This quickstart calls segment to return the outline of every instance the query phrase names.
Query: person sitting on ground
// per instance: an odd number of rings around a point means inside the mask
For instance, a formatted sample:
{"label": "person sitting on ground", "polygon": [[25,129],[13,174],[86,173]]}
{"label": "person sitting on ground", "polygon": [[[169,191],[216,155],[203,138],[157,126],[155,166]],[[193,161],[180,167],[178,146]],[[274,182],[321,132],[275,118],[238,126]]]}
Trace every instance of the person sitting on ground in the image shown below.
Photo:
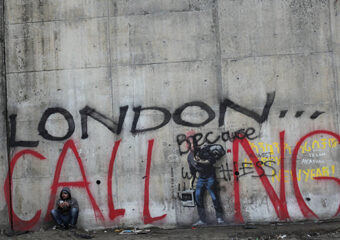
{"label": "person sitting on ground", "polygon": [[60,198],[56,203],[56,208],[51,211],[51,214],[54,220],[57,224],[57,229],[62,229],[75,228],[76,223],[78,218],[79,208],[77,200],[71,196],[71,192],[69,188],[65,187],[61,190],[60,194]]}

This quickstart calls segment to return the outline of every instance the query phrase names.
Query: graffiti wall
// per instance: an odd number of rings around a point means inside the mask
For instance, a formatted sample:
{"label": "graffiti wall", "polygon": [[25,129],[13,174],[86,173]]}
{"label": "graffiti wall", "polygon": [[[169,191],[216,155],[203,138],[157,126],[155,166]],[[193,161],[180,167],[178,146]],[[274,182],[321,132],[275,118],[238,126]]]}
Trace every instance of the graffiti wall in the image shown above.
{"label": "graffiti wall", "polygon": [[2,116],[0,153],[0,225],[18,230],[36,229],[52,221],[50,211],[54,208],[62,187],[69,187],[80,206],[78,225],[89,229],[124,226],[149,226],[170,227],[191,225],[199,220],[208,224],[286,221],[337,218],[340,212],[340,167],[339,92],[340,46],[339,19],[340,3],[333,0],[289,0],[283,1],[261,0],[242,1],[222,0],[187,0],[183,1],[147,0],[143,1],[109,0],[38,1],[4,0],[4,29],[5,41],[1,52],[4,56],[1,105]]}

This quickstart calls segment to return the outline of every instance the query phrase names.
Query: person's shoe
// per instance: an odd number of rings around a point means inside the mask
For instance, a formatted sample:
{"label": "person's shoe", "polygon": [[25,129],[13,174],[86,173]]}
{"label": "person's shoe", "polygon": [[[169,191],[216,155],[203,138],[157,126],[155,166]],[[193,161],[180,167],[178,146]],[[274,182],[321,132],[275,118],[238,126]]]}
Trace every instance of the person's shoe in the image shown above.
{"label": "person's shoe", "polygon": [[207,225],[206,224],[206,223],[201,220],[198,221],[191,226],[196,227]]}
{"label": "person's shoe", "polygon": [[55,226],[55,229],[60,230],[65,230],[66,228],[64,224],[59,224]]}
{"label": "person's shoe", "polygon": [[221,218],[217,218],[217,224],[224,224],[226,222]]}
{"label": "person's shoe", "polygon": [[76,229],[76,225],[70,224],[69,225],[69,229]]}

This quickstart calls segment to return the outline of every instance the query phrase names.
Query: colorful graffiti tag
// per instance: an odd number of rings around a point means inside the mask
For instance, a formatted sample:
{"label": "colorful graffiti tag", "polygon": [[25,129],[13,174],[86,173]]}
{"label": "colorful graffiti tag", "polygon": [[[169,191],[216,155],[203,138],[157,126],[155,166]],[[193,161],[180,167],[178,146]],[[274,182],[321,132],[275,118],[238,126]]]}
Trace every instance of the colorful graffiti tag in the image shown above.
{"label": "colorful graffiti tag", "polygon": [[[189,149],[215,143],[230,144],[232,148],[226,148],[226,156],[233,161],[219,161],[212,168],[216,169],[216,179],[233,183],[234,215],[234,221],[240,223],[244,222],[240,197],[240,189],[245,175],[258,178],[270,200],[279,220],[289,220],[290,216],[288,210],[286,198],[286,183],[291,182],[294,190],[294,194],[301,212],[305,218],[318,218],[317,214],[307,205],[301,193],[299,183],[310,181],[336,182],[340,185],[340,179],[336,177],[335,164],[320,166],[322,164],[328,164],[322,157],[327,156],[321,151],[327,149],[336,149],[340,140],[340,136],[333,132],[325,130],[312,131],[298,140],[294,148],[285,143],[285,131],[279,132],[279,141],[271,143],[260,142],[253,127],[241,128],[235,131],[210,131],[206,133],[178,134],[174,140],[177,144],[178,159],[185,159]],[[113,187],[114,169],[116,158],[120,145],[125,143],[123,138],[114,142],[110,159],[108,159],[107,188],[107,201],[108,213],[103,213],[89,187],[90,184],[83,161],[72,137],[76,126],[72,115],[66,109],[55,107],[57,108],[49,108],[43,113],[38,125],[37,132],[43,138],[50,141],[65,141],[55,167],[44,221],[51,221],[49,213],[55,204],[57,189],[65,186],[83,189],[89,200],[95,217],[99,222],[114,221],[120,217],[126,217],[126,208],[116,209],[113,200],[114,191]],[[215,118],[215,113],[211,107],[200,101],[193,101],[180,106],[171,114],[169,110],[159,107],[133,107],[134,115],[131,125],[130,133],[139,134],[156,130],[165,126],[172,118],[175,123],[182,126],[191,128],[204,126]],[[10,118],[10,136],[9,143],[12,148],[21,147],[27,148],[15,153],[10,162],[9,170],[3,187],[10,220],[14,230],[28,230],[37,226],[41,218],[42,210],[38,209],[30,220],[23,220],[14,211],[12,201],[12,175],[18,160],[24,161],[24,156],[30,156],[35,160],[45,161],[46,157],[37,151],[31,149],[39,146],[39,141],[25,140],[17,140],[16,131],[17,124],[16,115],[12,114]],[[117,122],[92,108],[87,106],[79,111],[81,118],[81,139],[88,139],[88,116],[102,124],[113,133],[118,135],[122,132],[124,120],[129,107],[125,106],[120,107],[120,114]],[[151,166],[153,147],[156,140],[151,138],[147,143],[147,152],[145,168],[143,199],[142,214],[141,221],[145,224],[150,224],[165,219],[168,215],[151,216],[150,203],[150,185],[154,184],[151,177]],[[223,126],[227,107],[254,120],[259,124],[266,122],[275,97],[275,92],[267,94],[266,102],[261,115],[255,112],[237,104],[228,99],[221,101],[219,108],[219,117],[218,126]],[[74,155],[81,174],[81,181],[60,181],[61,170],[68,151]],[[64,136],[54,136],[46,130],[46,123],[52,114],[61,114],[67,123],[68,128]],[[143,129],[137,128],[140,116],[143,111],[156,111],[163,114],[163,121],[156,126]],[[197,107],[206,113],[208,117],[200,123],[193,123],[183,119],[182,114],[188,107]],[[186,162],[180,166],[183,183],[183,187],[179,186],[179,190],[186,190],[185,181],[193,179],[193,175],[185,171]],[[316,166],[298,170],[297,163],[297,154],[303,154],[298,164],[320,164]],[[286,152],[291,156],[291,166],[286,166]],[[324,112],[316,111],[311,117],[313,121]],[[275,191],[274,184],[279,184],[279,194]],[[283,118],[286,113],[281,111],[279,118]],[[172,178],[172,189],[174,192],[174,182]],[[241,152],[246,155],[241,160]],[[340,207],[334,215],[339,215]],[[318,140],[312,137],[321,135]],[[170,175],[174,176],[173,167]],[[301,117],[301,111],[297,117]]]}
{"label": "colorful graffiti tag", "polygon": [[[73,140],[68,140],[65,144],[59,157],[55,171],[47,210],[46,212],[45,221],[50,221],[51,217],[49,213],[54,207],[57,192],[58,188],[67,186],[72,187],[83,188],[86,192],[93,208],[95,217],[99,220],[104,222],[105,218],[89,188],[90,181],[89,183],[82,160],[80,157],[75,144]],[[11,177],[18,161],[26,155],[30,155],[36,159],[41,160],[45,160],[46,158],[38,152],[30,149],[24,149],[15,154],[11,162],[10,171],[7,176],[4,186],[4,191],[9,213],[10,220],[13,224],[13,229],[24,231],[33,228],[39,221],[42,212],[41,208],[37,211],[32,219],[28,220],[21,220],[16,214],[13,209],[11,201],[12,181]],[[149,206],[149,197],[150,173],[152,154],[154,139],[148,140],[147,164],[145,174],[144,202],[143,211],[143,223],[148,224],[160,220],[166,217],[166,214],[156,217],[151,217]],[[76,158],[82,177],[82,181],[68,182],[60,182],[59,180],[62,168],[67,152],[70,149]],[[116,218],[125,214],[125,209],[115,209],[112,197],[112,174],[116,156],[121,140],[117,140],[114,145],[111,158],[109,164],[109,172],[107,180],[108,193],[108,197],[107,201],[109,210],[109,219],[113,221]]]}

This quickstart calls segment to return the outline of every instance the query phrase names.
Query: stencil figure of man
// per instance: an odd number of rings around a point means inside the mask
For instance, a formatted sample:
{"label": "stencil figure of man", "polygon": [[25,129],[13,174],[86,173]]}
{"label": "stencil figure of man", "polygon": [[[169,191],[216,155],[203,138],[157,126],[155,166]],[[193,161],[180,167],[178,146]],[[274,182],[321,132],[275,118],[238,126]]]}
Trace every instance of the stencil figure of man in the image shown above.
{"label": "stencil figure of man", "polygon": [[216,216],[217,224],[224,224],[222,208],[218,194],[218,184],[216,180],[216,171],[214,165],[225,153],[225,151],[221,145],[215,144],[205,146],[201,149],[197,147],[189,153],[187,159],[192,177],[190,184],[190,188],[194,188],[194,183],[196,178],[196,174],[198,173],[198,177],[196,185],[195,194],[195,201],[196,201],[199,219],[193,226],[201,226],[206,224],[206,218],[204,204],[204,198],[205,190],[209,190],[208,191],[211,197],[216,212]]}

